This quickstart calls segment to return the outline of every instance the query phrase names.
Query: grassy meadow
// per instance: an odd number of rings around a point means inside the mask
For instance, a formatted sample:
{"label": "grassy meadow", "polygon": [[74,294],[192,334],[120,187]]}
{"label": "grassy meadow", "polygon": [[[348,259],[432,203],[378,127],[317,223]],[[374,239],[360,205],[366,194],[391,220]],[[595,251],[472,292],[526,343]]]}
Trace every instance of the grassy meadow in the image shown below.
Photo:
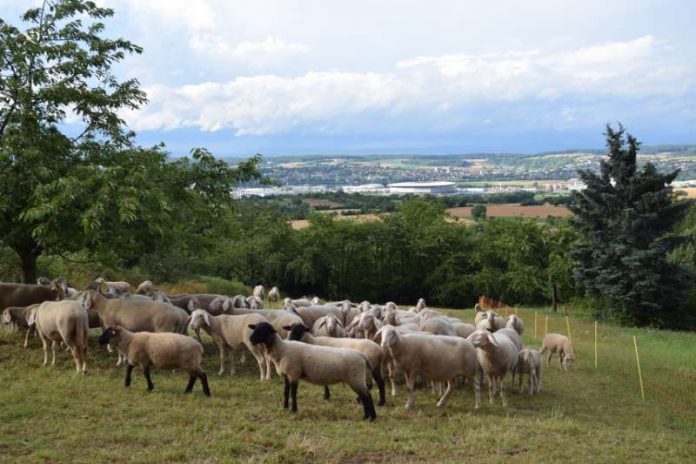
{"label": "grassy meadow", "polygon": [[[511,394],[509,408],[503,409],[498,399],[491,407],[483,390],[484,408],[475,413],[473,392],[469,384],[456,390],[445,408],[435,408],[436,399],[427,387],[417,391],[415,411],[405,411],[406,387],[400,384],[396,397],[388,396],[388,406],[377,408],[378,418],[373,424],[361,421],[362,411],[347,386],[334,386],[330,402],[322,399],[322,388],[301,382],[298,392],[298,413],[294,416],[282,409],[283,382],[275,374],[271,381],[259,382],[257,367],[250,356],[234,376],[218,377],[218,352],[207,337],[205,362],[213,397],[204,398],[198,382],[192,395],[182,394],[188,379],[186,373],[153,370],[154,391],[148,394],[142,372],[136,369],[130,389],[123,386],[125,370],[114,366],[116,357],[97,345],[97,330],[90,335],[88,374],[76,375],[68,352],[59,352],[56,368],[43,368],[39,338],[32,338],[28,349],[21,348],[23,334],[0,330],[0,462],[352,462],[511,462],[689,462],[696,454],[696,334],[598,327],[599,366],[594,368],[594,327],[591,320],[570,317],[571,335],[578,360],[572,372],[563,375],[556,364],[544,371],[541,395],[530,397],[526,394]],[[534,311],[519,310],[526,324],[525,343],[538,349],[546,321],[543,310],[538,311],[536,339],[534,335]],[[646,399],[641,400],[632,335],[638,338]],[[550,317],[548,331],[566,333],[567,327],[563,317]],[[473,312],[449,310],[449,314],[471,321]]]}

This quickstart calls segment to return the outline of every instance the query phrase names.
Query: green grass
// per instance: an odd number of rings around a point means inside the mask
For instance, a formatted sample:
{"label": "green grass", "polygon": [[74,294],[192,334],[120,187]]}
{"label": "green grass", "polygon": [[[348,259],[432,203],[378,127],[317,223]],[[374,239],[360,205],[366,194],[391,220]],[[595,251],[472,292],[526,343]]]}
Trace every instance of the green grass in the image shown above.
{"label": "green grass", "polygon": [[[511,460],[530,462],[689,462],[696,453],[696,335],[600,326],[599,368],[593,368],[593,322],[571,318],[571,333],[578,361],[575,369],[566,375],[560,373],[556,364],[544,371],[541,395],[529,398],[526,394],[512,394],[508,409],[485,403],[481,412],[473,412],[473,393],[468,385],[455,391],[445,409],[435,408],[436,398],[424,387],[417,392],[415,412],[405,412],[406,390],[400,384],[396,398],[388,397],[388,407],[378,408],[378,420],[372,424],[359,420],[363,411],[348,388],[336,385],[329,403],[322,399],[322,388],[301,382],[298,394],[299,412],[293,416],[282,409],[282,381],[277,377],[261,383],[251,357],[235,376],[217,377],[217,352],[207,339],[205,363],[213,396],[205,399],[198,384],[191,396],[182,394],[188,377],[183,372],[153,371],[154,393],[147,394],[142,373],[136,369],[132,387],[123,387],[124,369],[114,367],[115,358],[96,345],[96,333],[91,337],[88,370],[86,376],[77,376],[68,353],[60,351],[56,368],[43,368],[39,339],[32,339],[29,349],[21,348],[22,335],[0,330],[0,462],[466,462],[507,462]],[[632,334],[638,338],[647,398],[641,401],[636,371]],[[538,349],[540,340],[534,338],[533,311],[520,310],[526,325],[525,343]],[[548,331],[565,333],[565,319],[551,317]],[[450,311],[455,315],[471,321],[472,311]],[[539,314],[537,328],[539,338],[543,333],[543,314]]]}

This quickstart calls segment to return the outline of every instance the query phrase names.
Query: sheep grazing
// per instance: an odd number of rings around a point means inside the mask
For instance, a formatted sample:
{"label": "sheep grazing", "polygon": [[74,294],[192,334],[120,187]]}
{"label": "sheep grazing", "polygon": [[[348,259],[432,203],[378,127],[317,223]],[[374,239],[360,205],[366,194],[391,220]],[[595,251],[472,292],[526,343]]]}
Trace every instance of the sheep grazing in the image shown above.
{"label": "sheep grazing", "polygon": [[572,366],[575,360],[575,358],[570,340],[566,337],[560,334],[554,333],[550,333],[545,335],[540,353],[543,354],[547,351],[549,352],[547,359],[547,366],[550,366],[550,362],[553,354],[558,353],[560,362],[560,367],[563,372],[567,372]]}
{"label": "sheep grazing", "polygon": [[342,324],[335,315],[327,315],[316,320],[312,328],[313,335],[318,336],[323,336],[339,338],[345,337],[345,332]]}
{"label": "sheep grazing", "polygon": [[48,365],[48,346],[50,340],[52,351],[52,366],[55,366],[56,352],[56,344],[62,342],[66,344],[74,358],[77,373],[86,372],[87,341],[89,325],[87,311],[79,302],[70,300],[55,302],[45,302],[32,309],[28,322],[29,326],[35,325],[42,342],[44,355],[43,365]]}
{"label": "sheep grazing", "polygon": [[263,301],[265,297],[265,289],[263,285],[256,285],[258,286],[254,287],[252,295],[257,298],[261,299]]}
{"label": "sheep grazing", "polygon": [[189,373],[189,381],[184,393],[190,393],[197,379],[200,379],[205,396],[211,396],[206,375],[201,368],[201,363],[203,352],[203,346],[192,338],[184,335],[172,333],[131,332],[124,328],[116,326],[117,327],[107,327],[99,338],[99,344],[112,344],[125,354],[128,362],[125,381],[125,386],[130,387],[132,370],[136,365],[142,369],[148,385],[147,390],[151,392],[154,388],[150,375],[150,367],[173,369],[183,369]]}
{"label": "sheep grazing", "polygon": [[230,350],[231,365],[230,374],[235,375],[233,350],[242,350],[247,347],[258,363],[261,380],[270,379],[270,362],[267,363],[264,354],[258,347],[251,344],[249,337],[252,332],[248,325],[268,321],[264,317],[258,314],[234,315],[222,315],[214,316],[201,309],[197,309],[192,312],[189,326],[195,330],[202,329],[209,334],[219,349],[220,365],[219,375],[223,375],[225,371],[225,360],[226,352]]}
{"label": "sheep grazing", "polygon": [[273,286],[269,291],[267,295],[269,302],[274,303],[274,304],[278,302],[280,298],[280,293],[278,287]]}
{"label": "sheep grazing", "polygon": [[30,326],[28,322],[30,318],[32,310],[41,304],[34,304],[29,306],[21,307],[13,306],[5,308],[2,313],[1,319],[0,319],[3,324],[12,326],[14,331],[25,328],[26,332],[23,347],[28,348],[28,340],[31,333],[36,333],[34,326]]}
{"label": "sheep grazing", "polygon": [[518,361],[519,353],[513,341],[505,334],[492,333],[486,330],[478,330],[468,337],[476,348],[477,357],[481,371],[486,376],[489,388],[489,400],[490,404],[494,404],[494,397],[497,389],[496,382],[499,380],[503,407],[507,407],[507,399],[505,393],[504,379],[507,373],[512,371],[516,368]]}
{"label": "sheep grazing", "polygon": [[529,374],[528,379],[528,385],[529,395],[538,394],[541,388],[542,363],[539,351],[530,349],[524,349],[519,352],[519,357],[517,366],[513,373],[512,383],[515,388],[515,375],[519,375],[519,383],[517,387],[517,390],[521,389],[523,380],[523,374]]}
{"label": "sheep grazing", "polygon": [[[317,345],[351,349],[361,352],[366,356],[372,369],[372,375],[378,387],[379,393],[379,400],[378,405],[382,406],[386,403],[385,394],[385,386],[381,371],[385,356],[381,347],[373,341],[364,339],[336,338],[320,336],[313,336],[310,332],[309,328],[301,324],[295,324],[285,328],[288,332],[288,340],[299,341],[313,345]],[[329,400],[330,396],[329,387],[325,385],[325,391],[324,398]]]}
{"label": "sheep grazing", "polygon": [[393,328],[385,328],[382,332],[381,347],[389,353],[397,368],[404,372],[409,391],[406,409],[411,410],[414,405],[414,394],[416,379],[420,376],[424,381],[437,382],[447,382],[446,390],[436,405],[440,407],[445,405],[454,385],[454,379],[458,376],[463,376],[474,383],[475,395],[475,409],[480,408],[480,385],[475,381],[477,365],[475,347],[468,341],[458,337],[435,336],[413,333],[400,334]]}
{"label": "sheep grazing", "polygon": [[135,290],[135,294],[149,295],[155,291],[156,290],[152,281],[148,280],[146,280],[139,284]]}
{"label": "sheep grazing", "polygon": [[98,277],[94,282],[100,286],[104,285],[108,289],[109,287],[113,287],[119,290],[124,293],[130,293],[131,287],[129,283],[124,281],[106,281],[103,277]]}
{"label": "sheep grazing", "polygon": [[510,328],[515,330],[520,336],[524,333],[524,323],[522,319],[515,314],[511,314],[507,319],[505,325],[506,328]]}
{"label": "sheep grazing", "polygon": [[249,326],[253,331],[250,337],[251,342],[255,345],[263,344],[273,360],[280,375],[284,376],[284,408],[288,409],[288,396],[292,398],[291,412],[297,412],[297,393],[298,383],[300,379],[319,385],[325,386],[341,382],[351,387],[359,397],[364,409],[364,419],[376,420],[376,412],[367,383],[367,377],[373,370],[365,355],[355,350],[311,345],[294,341],[284,341],[269,323],[262,322],[258,324],[253,324]]}

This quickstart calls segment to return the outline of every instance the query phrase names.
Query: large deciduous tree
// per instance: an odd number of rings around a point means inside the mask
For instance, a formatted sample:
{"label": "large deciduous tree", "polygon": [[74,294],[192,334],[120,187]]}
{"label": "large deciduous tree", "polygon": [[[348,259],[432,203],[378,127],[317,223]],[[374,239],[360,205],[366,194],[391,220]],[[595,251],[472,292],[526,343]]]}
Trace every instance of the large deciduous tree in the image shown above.
{"label": "large deciduous tree", "polygon": [[606,136],[609,157],[601,162],[599,173],[583,170],[578,172],[586,187],[583,191],[574,193],[574,202],[570,209],[575,213],[574,223],[581,238],[574,249],[574,258],[578,263],[573,274],[588,296],[593,297],[604,315],[629,324],[660,326],[679,326],[678,314],[682,306],[686,283],[683,269],[667,261],[667,255],[680,241],[674,234],[668,234],[685,214],[688,204],[675,198],[671,185],[679,171],[664,174],[657,171],[654,165],[647,163],[639,170],[637,160],[640,143],[620,125],[617,130],[607,125]]}
{"label": "large deciduous tree", "polygon": [[21,18],[26,27],[21,29],[0,19],[0,204],[0,240],[16,252],[21,262],[22,281],[35,281],[37,257],[45,253],[62,254],[83,250],[93,257],[115,264],[133,265],[139,257],[166,244],[168,238],[199,234],[205,230],[230,200],[229,189],[236,182],[260,177],[257,169],[258,155],[234,169],[202,149],[194,150],[192,158],[170,161],[161,146],[144,149],[134,145],[133,136],[119,116],[120,111],[136,109],[146,103],[146,96],[135,79],[118,80],[111,68],[130,54],[141,53],[141,48],[126,40],[105,38],[103,21],[112,16],[114,11],[84,0],[45,0],[40,8],[30,9]]}

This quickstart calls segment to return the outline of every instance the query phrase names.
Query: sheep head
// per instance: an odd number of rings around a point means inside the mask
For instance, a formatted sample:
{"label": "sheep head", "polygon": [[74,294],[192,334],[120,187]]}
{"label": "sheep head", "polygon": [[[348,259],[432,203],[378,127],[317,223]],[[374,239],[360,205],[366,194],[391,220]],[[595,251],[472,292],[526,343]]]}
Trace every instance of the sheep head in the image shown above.
{"label": "sheep head", "polygon": [[310,328],[301,323],[296,323],[289,326],[285,326],[282,328],[288,332],[287,340],[300,341],[303,339],[304,335],[311,332]]}
{"label": "sheep head", "polygon": [[191,318],[189,323],[190,327],[195,330],[199,329],[205,325],[209,327],[211,325],[210,321],[210,317],[208,312],[202,309],[197,309],[191,312]]}
{"label": "sheep head", "polygon": [[474,346],[478,348],[485,349],[492,347],[497,347],[500,345],[498,343],[490,332],[484,329],[478,329],[471,335],[471,341]]}
{"label": "sheep head", "polygon": [[121,327],[115,326],[117,327],[107,327],[100,336],[98,340],[100,345],[113,344],[118,344],[123,331]]}
{"label": "sheep head", "polygon": [[6,308],[2,313],[2,314],[0,318],[1,323],[6,325],[11,323],[12,321],[12,317],[11,312],[9,308]]}
{"label": "sheep head", "polygon": [[251,324],[247,326],[252,330],[250,337],[250,342],[254,345],[265,344],[267,348],[270,348],[273,344],[277,335],[277,332],[270,323],[262,322],[258,324]]}

